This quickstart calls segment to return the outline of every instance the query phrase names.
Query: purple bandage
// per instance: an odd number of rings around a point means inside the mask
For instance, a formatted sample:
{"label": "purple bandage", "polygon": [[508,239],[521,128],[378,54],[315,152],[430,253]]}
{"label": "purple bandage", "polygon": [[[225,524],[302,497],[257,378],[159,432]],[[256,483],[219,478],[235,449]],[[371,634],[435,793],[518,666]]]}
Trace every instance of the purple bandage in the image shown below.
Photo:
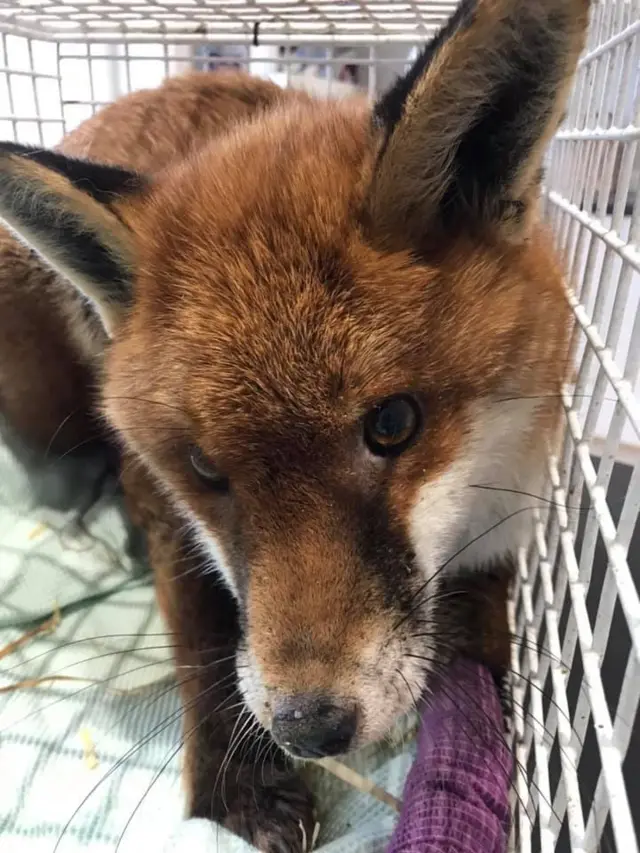
{"label": "purple bandage", "polygon": [[422,719],[416,758],[405,784],[401,816],[386,853],[506,853],[510,823],[509,796],[513,766],[511,753],[505,741],[503,715],[497,690],[491,675],[484,666],[469,660],[458,660],[435,686]]}

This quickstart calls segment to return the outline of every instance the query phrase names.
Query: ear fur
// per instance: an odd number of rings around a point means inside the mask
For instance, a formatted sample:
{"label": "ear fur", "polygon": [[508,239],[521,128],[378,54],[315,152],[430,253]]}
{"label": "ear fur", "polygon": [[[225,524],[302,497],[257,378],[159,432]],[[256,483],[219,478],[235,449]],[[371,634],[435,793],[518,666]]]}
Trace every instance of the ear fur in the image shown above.
{"label": "ear fur", "polygon": [[68,279],[94,304],[109,334],[131,299],[131,275],[134,260],[132,234],[118,216],[113,206],[118,199],[143,189],[146,181],[137,174],[117,167],[98,164],[67,157],[61,153],[3,142],[0,146],[0,217],[18,237],[39,254],[46,264]]}
{"label": "ear fur", "polygon": [[588,21],[589,0],[463,0],[449,22],[425,48],[410,71],[376,105],[373,119],[380,133],[380,145],[367,199],[364,224],[374,240],[391,249],[409,248],[418,255],[441,243],[443,236],[464,229],[488,231],[515,241],[525,238],[535,213],[545,146],[560,123],[577,62],[584,45]]}

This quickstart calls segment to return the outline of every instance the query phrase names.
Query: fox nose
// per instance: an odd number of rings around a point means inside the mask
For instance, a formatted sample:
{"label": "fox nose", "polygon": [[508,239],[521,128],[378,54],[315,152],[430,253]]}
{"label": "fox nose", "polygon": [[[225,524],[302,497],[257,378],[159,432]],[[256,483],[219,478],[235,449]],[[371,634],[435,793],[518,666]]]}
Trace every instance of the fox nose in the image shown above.
{"label": "fox nose", "polygon": [[278,700],[275,705],[271,729],[274,739],[283,747],[295,756],[303,758],[317,758],[336,755],[347,751],[356,731],[357,723],[356,709],[353,705],[339,704],[335,701],[316,696],[296,695]]}

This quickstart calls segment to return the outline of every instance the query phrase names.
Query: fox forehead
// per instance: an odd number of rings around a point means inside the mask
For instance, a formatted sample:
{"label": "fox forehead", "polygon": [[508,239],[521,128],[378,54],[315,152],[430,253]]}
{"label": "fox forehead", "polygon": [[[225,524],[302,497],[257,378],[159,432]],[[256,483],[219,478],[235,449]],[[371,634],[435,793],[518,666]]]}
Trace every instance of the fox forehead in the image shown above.
{"label": "fox forehead", "polygon": [[[431,392],[483,388],[505,369],[505,358],[520,317],[522,296],[512,279],[522,274],[521,250],[469,244],[452,248],[438,263],[417,263],[409,253],[380,251],[363,237],[359,215],[363,182],[373,155],[367,115],[343,106],[311,102],[247,125],[168,174],[140,207],[125,211],[139,240],[137,299],[125,331],[127,356],[118,362],[127,370],[133,361],[157,366],[163,382],[177,387],[193,417],[216,410],[220,420],[228,408],[237,423],[243,411],[327,422],[350,421],[369,405],[388,394],[417,388]],[[153,345],[161,330],[163,348]]]}
{"label": "fox forehead", "polygon": [[[330,251],[361,202],[362,190],[358,182],[373,152],[367,109],[359,101],[349,107],[311,101],[286,105],[236,127],[222,138],[214,140],[159,179],[147,209],[142,212],[142,237],[151,247],[179,255],[187,249],[197,266],[222,260],[231,268],[230,248],[235,247],[244,266],[251,262],[261,268],[266,256],[278,258],[284,267],[293,257],[299,265],[299,241],[305,237],[308,253]],[[216,257],[216,248],[224,250],[224,259]],[[213,228],[218,239],[212,242],[209,233]]]}

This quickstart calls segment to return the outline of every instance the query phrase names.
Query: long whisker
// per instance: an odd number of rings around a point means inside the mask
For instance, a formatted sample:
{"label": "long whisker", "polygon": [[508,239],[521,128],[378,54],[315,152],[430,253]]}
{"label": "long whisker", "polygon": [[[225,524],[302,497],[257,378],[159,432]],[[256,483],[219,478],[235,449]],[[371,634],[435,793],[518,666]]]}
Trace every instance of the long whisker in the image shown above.
{"label": "long whisker", "polygon": [[[550,394],[528,395],[518,395],[506,396],[491,400],[491,405],[496,404],[526,400],[548,400],[563,399],[563,393],[548,393]],[[570,395],[572,399],[589,399],[594,396],[594,392],[577,394],[571,393]],[[618,402],[618,397],[603,397],[603,402],[610,402],[614,403]]]}
{"label": "long whisker", "polygon": [[[538,508],[534,505],[521,508],[510,513],[473,538],[455,552],[443,563],[438,568],[419,588],[412,597],[412,601],[425,590],[447,567],[452,562],[466,550],[474,544],[505,523],[523,512],[528,512]],[[394,625],[393,630],[395,630],[409,618],[425,601],[420,601],[416,606],[411,609]]]}
{"label": "long whisker", "polygon": [[469,488],[482,490],[499,492],[532,498],[539,501],[544,505],[561,508],[573,512],[588,512],[594,509],[590,506],[573,505],[562,503],[558,503],[552,498],[548,498],[534,493],[516,489],[492,485],[476,484],[469,484]]}
{"label": "long whisker", "polygon": [[75,645],[105,640],[113,640],[122,638],[127,639],[139,639],[142,635],[144,638],[161,637],[172,637],[171,632],[154,632],[141,635],[139,633],[109,634],[97,635],[89,637],[66,641],[56,645],[53,649],[48,649],[33,656],[12,666],[7,669],[3,668],[1,671],[5,673],[9,672],[17,666],[30,664],[46,656]]}
{"label": "long whisker", "polygon": [[[135,654],[146,651],[156,651],[177,648],[173,645],[153,645],[155,646],[136,647],[126,650],[118,650],[97,654],[68,664],[57,670],[53,673],[47,673],[47,675],[59,675],[66,672],[71,669],[82,664],[120,655]],[[17,664],[11,669],[14,669],[21,664]]]}
{"label": "long whisker", "polygon": [[[44,454],[45,459],[49,456],[54,442],[64,428],[74,416],[85,413],[85,407],[80,406],[73,409],[64,417],[58,426],[54,431],[45,449]],[[100,438],[100,432],[96,422],[96,430],[95,435],[82,443],[90,443],[90,442]]]}
{"label": "long whisker", "polygon": [[[514,634],[507,629],[502,629],[492,626],[492,633],[505,635],[512,644],[524,649],[533,651],[555,663],[562,665],[563,661],[550,651],[549,647],[527,640],[526,637]],[[418,631],[407,635],[408,639],[434,638],[439,640],[449,638],[458,639],[461,633],[459,630],[436,626],[427,631]],[[425,624],[433,625],[433,619],[428,620],[419,620]],[[464,591],[460,590],[461,595],[464,596]]]}
{"label": "long whisker", "polygon": [[237,752],[244,740],[246,736],[250,735],[255,726],[257,721],[253,714],[247,709],[246,711],[247,719],[238,732],[234,744],[230,743],[225,756],[222,767],[221,787],[220,790],[223,803],[227,808],[226,795],[226,784],[227,774],[234,756]]}
{"label": "long whisker", "polygon": [[[24,661],[19,662],[7,668],[0,670],[3,674],[7,674],[20,666],[27,666],[43,657],[56,653],[71,646],[94,642],[100,640],[111,640],[121,638],[143,639],[155,637],[171,638],[176,636],[170,632],[158,632],[145,634],[112,634],[100,635],[68,641],[39,653]],[[119,654],[123,655],[148,650],[159,650],[184,648],[183,643],[172,643],[164,645],[142,646],[133,646],[90,657],[74,663],[69,666],[91,661],[103,657]],[[199,649],[199,652],[206,654],[222,648],[218,645],[205,649]],[[209,635],[212,639],[217,636],[228,641],[228,635],[223,633],[217,634],[213,633]]]}
{"label": "long whisker", "polygon": [[[0,729],[1,734],[31,718],[32,717],[45,712],[51,708],[63,702],[74,698],[86,691],[96,687],[101,687],[112,681],[130,674],[138,672],[158,665],[165,661],[156,661],[135,667],[98,680],[94,680],[80,688],[62,696],[47,704],[43,707],[36,708],[17,720],[12,722],[10,726]],[[171,689],[175,689],[176,685],[174,682]]]}
{"label": "long whisker", "polygon": [[412,690],[407,679],[404,674],[400,668],[396,668],[396,672],[400,675],[406,686],[409,692],[413,705],[413,707],[417,709],[419,707]]}
{"label": "long whisker", "polygon": [[[446,697],[452,702],[464,719],[471,727],[476,736],[480,737],[483,746],[491,749],[491,744],[487,737],[465,708],[458,703],[454,694],[440,683],[439,688]],[[481,706],[474,706],[474,711],[480,711],[486,723],[499,738],[505,738],[505,731],[501,728],[495,722]],[[508,769],[500,765],[500,771],[504,776],[509,786],[514,792],[526,814],[528,814],[525,805],[510,779]],[[559,817],[555,811],[552,804],[543,794],[540,788],[534,780],[528,780],[534,787],[555,816],[559,821]],[[487,757],[483,755],[482,759],[487,768],[493,773],[499,765],[496,761],[490,764]],[[510,751],[514,763],[520,772],[526,773],[526,771],[516,759],[511,750]],[[462,730],[469,738],[469,733],[463,725]],[[471,736],[469,741],[473,742]]]}
{"label": "long whisker", "polygon": [[[251,749],[256,733],[259,733],[262,727],[256,717],[254,719],[254,723],[247,733],[244,735],[243,742],[243,748],[238,763],[238,768],[236,776],[236,782],[239,782],[241,773],[247,759],[247,756],[251,754]],[[257,758],[254,754],[254,760]]]}
{"label": "long whisker", "polygon": [[[571,724],[571,720],[569,715],[561,709],[559,705],[552,695],[542,687],[520,673],[508,667],[504,667],[504,672],[516,676],[526,683],[533,689],[535,689],[556,708],[558,712],[565,720]],[[412,658],[423,659],[429,663],[432,663],[432,659],[428,657],[417,654],[409,654],[405,655]],[[520,707],[524,710],[527,711],[523,703],[518,703],[511,695],[508,700],[512,702],[518,707]],[[532,716],[532,719],[541,727],[543,731],[547,731],[542,721]],[[582,740],[574,733],[581,747],[584,745]]]}
{"label": "long whisker", "polygon": [[154,775],[151,781],[143,793],[131,814],[127,820],[118,840],[114,853],[117,853],[123,840],[127,830],[141,806],[156,782],[161,776],[172,761],[185,744],[201,727],[209,722],[211,716],[220,710],[224,704],[225,699],[219,706],[212,710],[212,712],[201,719],[184,734],[170,750],[168,756]]}
{"label": "long whisker", "polygon": [[[171,762],[184,746],[186,738],[181,738],[176,746],[171,749],[168,756],[158,769],[125,823],[117,842],[114,853],[118,853],[122,842],[128,829],[137,813],[156,782],[162,775]],[[201,719],[187,734],[195,733],[205,721]]]}
{"label": "long whisker", "polygon": [[[166,695],[173,690],[182,688],[184,685],[202,676],[202,670],[207,667],[198,668],[191,674],[179,679],[155,695],[149,700],[145,702],[145,709],[148,710]],[[216,687],[221,687],[227,682],[231,680],[236,676],[235,672],[231,671],[223,676],[215,682]],[[119,717],[110,728],[105,731],[111,731],[119,726],[127,716],[128,712]]]}
{"label": "long whisker", "polygon": [[101,778],[91,789],[76,808],[64,826],[61,833],[56,842],[53,853],[57,853],[60,844],[67,830],[77,815],[102,783],[114,773],[133,755],[153,739],[156,735],[165,730],[170,726],[182,715],[199,701],[218,687],[217,682],[210,685],[193,700],[172,713],[159,724],[155,726],[136,744],[127,751]]}

